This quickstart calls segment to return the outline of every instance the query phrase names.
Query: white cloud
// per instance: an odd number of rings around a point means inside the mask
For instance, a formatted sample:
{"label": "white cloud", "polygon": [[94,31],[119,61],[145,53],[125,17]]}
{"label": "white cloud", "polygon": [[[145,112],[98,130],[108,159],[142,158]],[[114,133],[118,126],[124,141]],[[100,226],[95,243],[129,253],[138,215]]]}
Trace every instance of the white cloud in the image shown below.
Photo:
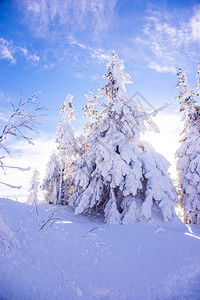
{"label": "white cloud", "polygon": [[54,24],[61,25],[66,29],[67,28],[71,30],[79,30],[81,31],[87,27],[87,28],[92,30],[96,36],[101,32],[107,28],[109,23],[112,18],[117,0],[91,0],[69,0],[65,1],[61,0],[22,0],[18,2],[19,7],[23,9],[25,16],[34,31],[37,35],[44,36],[47,32],[51,31],[50,27],[56,25]]}
{"label": "white cloud", "polygon": [[91,57],[96,58],[100,60],[107,60],[109,56],[108,52],[107,55],[104,50],[100,49],[95,49],[97,50],[90,48],[91,51],[92,49],[91,53]]}
{"label": "white cloud", "polygon": [[40,57],[35,54],[33,55],[31,55],[27,56],[27,60],[30,60],[35,62],[39,62],[40,58]]}
{"label": "white cloud", "polygon": [[176,68],[183,64],[186,65],[188,60],[196,60],[199,54],[198,51],[200,44],[200,6],[194,6],[193,14],[189,19],[184,19],[173,14],[173,12],[167,13],[156,11],[151,11],[150,15],[147,19],[147,22],[143,30],[143,34],[139,37],[136,40],[140,48],[145,49],[145,53],[149,53],[145,57],[149,64],[149,68],[154,69],[159,72],[167,72],[174,73]]}
{"label": "white cloud", "polygon": [[8,41],[0,37],[0,59],[4,59],[11,60],[9,61],[13,64],[16,63],[16,57],[18,53],[22,53],[25,57],[27,61],[37,62],[38,64],[40,57],[35,54],[30,54],[27,48],[19,47],[20,46],[15,46],[12,41]]}
{"label": "white cloud", "polygon": [[195,6],[194,9],[195,13],[193,17],[191,19],[190,23],[192,31],[192,37],[196,42],[196,40],[200,41],[200,6]]}
{"label": "white cloud", "polygon": [[53,63],[47,63],[49,64],[44,64],[43,67],[45,69],[50,69],[55,67],[55,64]]}
{"label": "white cloud", "polygon": [[11,63],[15,63],[16,61],[13,55],[14,54],[12,42],[9,42],[2,38],[0,38],[0,59],[5,59],[10,60]]}
{"label": "white cloud", "polygon": [[27,49],[28,48],[16,47],[16,51],[17,50],[23,53],[27,60],[29,60],[35,62],[39,62],[40,59],[39,56],[38,56],[35,54],[32,55],[30,54],[29,53]]}
{"label": "white cloud", "polygon": [[165,66],[154,63],[156,62],[151,62],[148,67],[151,69],[153,69],[157,71],[158,72],[167,72],[175,74],[176,72],[176,68],[175,68],[171,66]]}
{"label": "white cloud", "polygon": [[18,48],[27,58],[28,54],[28,50],[26,48],[18,47]]}
{"label": "white cloud", "polygon": [[79,47],[83,49],[87,49],[88,48],[84,45],[72,39],[72,37],[70,37],[69,40],[70,40],[70,44],[73,45],[79,46]]}

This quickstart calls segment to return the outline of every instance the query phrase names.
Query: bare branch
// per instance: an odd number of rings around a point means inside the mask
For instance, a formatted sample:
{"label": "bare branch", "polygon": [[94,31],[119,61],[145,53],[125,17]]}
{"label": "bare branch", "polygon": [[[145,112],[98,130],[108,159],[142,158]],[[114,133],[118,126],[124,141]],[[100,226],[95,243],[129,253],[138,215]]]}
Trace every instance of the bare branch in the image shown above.
{"label": "bare branch", "polygon": [[[0,147],[1,147],[10,155],[10,151],[4,146],[2,144],[9,136],[13,136],[19,139],[23,139],[28,141],[29,143],[33,144],[32,140],[31,138],[27,136],[28,135],[22,131],[26,130],[36,133],[38,133],[35,127],[35,124],[39,124],[41,120],[40,119],[40,115],[37,113],[40,111],[47,110],[46,106],[45,108],[40,106],[40,102],[38,100],[38,96],[40,92],[36,92],[30,97],[27,100],[23,101],[21,96],[17,107],[11,102],[7,95],[5,95],[6,99],[11,106],[12,108],[12,113],[8,119],[4,127],[0,133]],[[34,106],[30,109],[28,108],[33,105]]]}
{"label": "bare branch", "polygon": [[[14,105],[6,94],[5,95],[7,101],[10,105],[12,109],[11,110],[11,114],[5,122],[3,129],[0,128],[0,150],[4,150],[8,154],[11,156],[11,152],[2,144],[10,137],[14,137],[18,139],[26,140],[28,143],[33,144],[32,138],[28,136],[27,132],[39,133],[38,132],[35,127],[35,125],[40,123],[41,120],[38,112],[44,110],[48,109],[45,107],[41,107],[38,100],[38,96],[41,92],[37,92],[27,99],[28,100],[23,101],[21,95],[17,106]],[[2,160],[6,157],[2,156],[0,159],[0,168],[6,175],[5,168],[17,169],[21,171],[29,171],[31,168],[23,168],[11,166],[6,166]],[[13,188],[18,189],[22,187],[8,184],[4,182],[0,182],[0,184]]]}
{"label": "bare branch", "polygon": [[16,169],[20,171],[30,171],[31,167],[23,168],[16,166],[8,166],[4,165],[5,168]]}
{"label": "bare branch", "polygon": [[14,189],[21,189],[21,186],[16,186],[12,185],[2,182],[0,182],[0,184],[1,184]]}
{"label": "bare branch", "polygon": [[40,230],[42,230],[50,221],[51,223],[49,227],[51,227],[56,220],[59,220],[59,218],[55,218],[53,217],[54,215],[58,210],[59,209],[56,210],[49,215],[48,218],[44,220],[40,226]]}

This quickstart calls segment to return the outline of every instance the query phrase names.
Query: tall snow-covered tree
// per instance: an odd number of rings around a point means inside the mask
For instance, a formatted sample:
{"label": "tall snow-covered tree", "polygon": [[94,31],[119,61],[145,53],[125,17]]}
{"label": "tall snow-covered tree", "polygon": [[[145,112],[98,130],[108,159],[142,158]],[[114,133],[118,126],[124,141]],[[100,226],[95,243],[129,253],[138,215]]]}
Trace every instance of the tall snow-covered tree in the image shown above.
{"label": "tall snow-covered tree", "polygon": [[35,169],[31,180],[30,185],[28,197],[27,202],[28,203],[32,205],[37,204],[38,202],[38,195],[40,182],[39,179],[39,172]]}
{"label": "tall snow-covered tree", "polygon": [[71,176],[72,169],[71,165],[72,161],[72,156],[76,154],[77,150],[77,146],[75,136],[75,132],[73,128],[71,123],[72,119],[75,119],[74,108],[72,102],[73,96],[69,94],[68,95],[62,105],[60,112],[62,116],[57,128],[58,138],[57,137],[58,151],[59,151],[58,155],[60,166],[60,178],[59,189],[58,204],[65,204],[71,192]]}
{"label": "tall snow-covered tree", "polygon": [[181,145],[176,154],[177,160],[178,181],[179,185],[179,189],[180,203],[184,211],[184,219],[185,223],[200,223],[200,116],[199,107],[194,97],[199,95],[200,79],[200,65],[199,63],[198,68],[197,78],[198,77],[196,86],[193,90],[189,85],[187,77],[183,69],[179,69],[178,75],[179,77],[179,81],[176,87],[182,86],[182,89],[177,97],[180,102],[180,111],[184,111],[184,129],[182,133]]}
{"label": "tall snow-covered tree", "polygon": [[59,193],[60,173],[60,165],[58,160],[57,159],[55,152],[53,152],[47,165],[46,171],[46,175],[43,182],[42,187],[43,190],[45,190],[45,196],[44,196],[46,201],[51,204],[58,204],[59,197]]}
{"label": "tall snow-covered tree", "polygon": [[96,97],[103,97],[107,101],[100,113],[100,116],[93,127],[86,141],[89,145],[89,150],[80,157],[76,164],[74,179],[75,192],[70,199],[70,203],[75,209],[75,214],[98,212],[104,216],[106,222],[112,224],[127,224],[150,219],[153,212],[157,212],[161,214],[165,221],[172,218],[174,211],[174,207],[177,197],[174,189],[168,176],[168,166],[166,160],[159,154],[147,143],[140,140],[140,134],[148,129],[158,130],[156,126],[152,120],[150,115],[144,112],[139,111],[136,104],[133,99],[129,101],[124,84],[130,83],[130,76],[124,72],[124,65],[122,60],[113,51],[108,61],[107,67],[108,73],[103,77],[107,79],[106,84],[102,87]]}

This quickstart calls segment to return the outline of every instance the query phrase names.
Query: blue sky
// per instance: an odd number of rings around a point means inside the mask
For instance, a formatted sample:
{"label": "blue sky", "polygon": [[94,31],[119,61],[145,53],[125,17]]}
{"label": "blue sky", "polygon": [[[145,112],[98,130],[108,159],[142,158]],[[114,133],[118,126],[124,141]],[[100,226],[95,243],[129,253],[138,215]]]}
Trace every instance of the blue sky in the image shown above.
{"label": "blue sky", "polygon": [[77,129],[80,125],[81,110],[85,103],[85,95],[90,89],[95,93],[97,89],[103,82],[102,76],[105,71],[106,62],[105,58],[113,48],[124,61],[126,71],[131,75],[133,84],[127,88],[130,96],[139,90],[150,103],[156,107],[166,102],[172,101],[177,92],[173,88],[177,81],[175,74],[176,68],[180,66],[184,67],[193,80],[196,70],[199,57],[200,41],[200,5],[198,0],[179,1],[97,0],[4,0],[0,4],[0,78],[1,106],[4,102],[2,94],[7,93],[10,98],[16,101],[22,93],[25,99],[37,90],[43,91],[40,97],[41,104],[50,105],[48,123],[41,125],[47,130],[55,132],[58,119],[59,108],[66,95],[70,93],[74,95],[74,103],[77,115]]}
{"label": "blue sky", "polygon": [[[86,101],[84,95],[91,90],[95,94],[104,81],[102,77],[106,70],[106,58],[109,54],[111,49],[115,50],[124,61],[126,71],[131,75],[132,85],[127,86],[128,95],[132,96],[138,91],[156,108],[162,105],[173,101],[178,92],[174,87],[177,83],[176,72],[177,67],[184,67],[192,84],[194,84],[198,61],[200,57],[200,6],[199,1],[190,0],[156,1],[130,0],[10,0],[0,0],[0,98],[1,116],[6,110],[5,92],[16,104],[21,94],[26,99],[36,91],[41,90],[40,103],[49,107],[48,115],[45,122],[40,125],[41,136],[36,138],[35,148],[16,141],[13,145],[13,151],[18,154],[16,163],[25,167],[31,161],[38,169],[43,161],[43,170],[55,138],[55,133],[59,118],[59,109],[67,94],[70,93],[74,95],[74,104],[77,118],[73,125],[78,131],[82,125],[82,109]],[[181,127],[172,109],[158,118],[162,134],[156,139],[150,135],[149,140],[154,142],[155,149],[164,154],[169,160],[174,161],[173,157],[179,137],[180,127]],[[19,177],[15,174],[13,178]]]}

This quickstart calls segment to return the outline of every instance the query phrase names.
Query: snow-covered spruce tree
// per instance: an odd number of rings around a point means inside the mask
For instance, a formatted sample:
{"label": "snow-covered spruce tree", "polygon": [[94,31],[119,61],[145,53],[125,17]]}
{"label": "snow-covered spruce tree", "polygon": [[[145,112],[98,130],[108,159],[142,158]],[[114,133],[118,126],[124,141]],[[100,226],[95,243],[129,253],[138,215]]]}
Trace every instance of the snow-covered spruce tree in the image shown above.
{"label": "snow-covered spruce tree", "polygon": [[195,99],[195,95],[199,96],[200,78],[200,65],[199,63],[197,77],[198,75],[197,83],[196,87],[192,90],[188,82],[187,77],[183,69],[179,69],[178,75],[179,77],[179,81],[176,87],[182,86],[182,89],[177,97],[180,102],[180,111],[184,111],[184,129],[182,133],[181,145],[176,154],[177,162],[178,179],[179,189],[180,203],[184,211],[184,223],[200,223],[200,118],[199,107]]}
{"label": "snow-covered spruce tree", "polygon": [[27,202],[28,204],[33,205],[38,203],[38,195],[40,182],[39,179],[39,172],[35,169],[31,180],[30,185],[28,197]]}
{"label": "snow-covered spruce tree", "polygon": [[47,165],[46,174],[42,185],[42,189],[46,191],[45,196],[44,196],[46,201],[50,204],[57,204],[58,202],[59,191],[60,175],[60,167],[59,162],[57,159],[55,152],[53,152]]}
{"label": "snow-covered spruce tree", "polygon": [[58,204],[67,204],[67,200],[72,193],[73,192],[73,188],[71,180],[72,178],[72,161],[73,161],[72,157],[77,155],[78,150],[78,146],[76,142],[75,134],[75,130],[73,128],[71,122],[73,118],[75,120],[74,109],[72,102],[73,96],[69,94],[68,95],[62,105],[60,112],[62,116],[57,129],[58,136],[57,140],[58,148],[58,156],[60,168],[59,187]]}
{"label": "snow-covered spruce tree", "polygon": [[148,143],[140,141],[140,133],[149,128],[157,130],[149,114],[137,110],[137,106],[133,99],[129,101],[126,93],[125,84],[130,82],[130,76],[124,72],[124,65],[122,60],[120,60],[113,50],[107,65],[108,73],[103,77],[107,79],[106,84],[102,87],[96,97],[104,97],[108,102],[99,114],[100,115],[94,126],[91,127],[90,134],[87,138],[87,142],[90,146],[88,151],[82,155],[76,163],[76,166],[74,178],[75,192],[70,199],[70,203],[75,209],[75,214],[98,212],[104,216],[106,222],[112,224],[127,224],[150,219],[154,210],[161,214],[165,221],[172,218],[174,211],[174,204],[177,199],[176,193],[167,174],[168,166],[166,160],[151,147]]}

